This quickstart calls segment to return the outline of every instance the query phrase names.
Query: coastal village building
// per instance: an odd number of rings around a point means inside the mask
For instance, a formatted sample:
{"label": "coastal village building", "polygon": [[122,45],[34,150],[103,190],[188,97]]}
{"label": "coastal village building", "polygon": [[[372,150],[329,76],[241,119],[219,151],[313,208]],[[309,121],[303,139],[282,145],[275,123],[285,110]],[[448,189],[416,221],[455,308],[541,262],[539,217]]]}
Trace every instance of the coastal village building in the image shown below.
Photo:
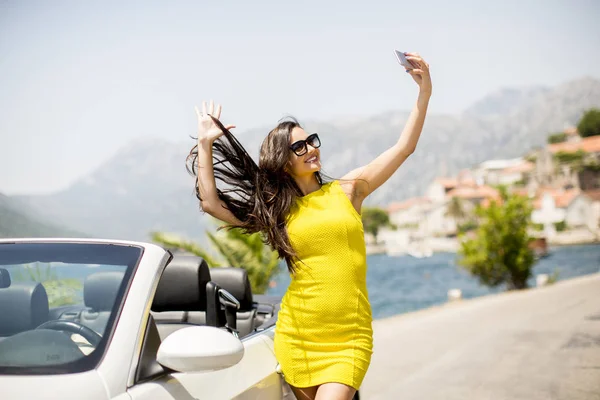
{"label": "coastal village building", "polygon": [[565,142],[547,145],[536,153],[535,167],[532,172],[528,185],[529,190],[535,192],[539,189],[548,187],[557,188],[580,188],[584,190],[600,189],[600,175],[599,171],[592,171],[588,169],[579,171],[574,167],[572,162],[563,162],[557,161],[557,156],[564,154],[582,154],[581,162],[589,164],[594,163],[600,163],[600,136],[595,136],[587,138],[581,138],[577,136],[578,139],[570,139]]}
{"label": "coastal village building", "polygon": [[[463,170],[455,177],[438,177],[429,185],[424,196],[390,204],[387,209],[392,223],[398,228],[394,231],[386,229],[380,237],[397,253],[409,252],[412,247],[426,248],[436,250],[451,250],[457,248],[456,234],[459,223],[449,210],[453,198],[458,199],[464,214],[471,215],[475,207],[480,204],[485,205],[500,197],[495,185],[506,185],[511,191],[532,199],[534,208],[532,219],[538,230],[535,234],[540,235],[555,243],[600,240],[600,167],[580,167],[600,164],[600,136],[581,138],[575,128],[565,130],[565,142],[549,144],[525,157],[503,160],[487,160],[471,170]],[[579,160],[581,164],[573,163],[572,159]]]}
{"label": "coastal village building", "polygon": [[503,160],[492,160],[481,163],[475,170],[474,173],[478,182],[490,185],[512,185],[524,179],[524,174],[530,172],[533,168],[533,164],[521,158],[515,158],[517,159]]}
{"label": "coastal village building", "polygon": [[593,199],[578,189],[558,190],[549,189],[541,191],[541,195],[534,200],[534,210],[532,214],[532,222],[543,225],[543,231],[545,236],[550,240],[556,236],[557,232],[557,225],[563,223],[568,227],[572,229],[581,228],[586,229],[593,233],[597,228],[597,219],[591,218],[594,214]]}
{"label": "coastal village building", "polygon": [[[534,211],[532,215],[533,222],[544,226],[543,231],[550,240],[557,235],[556,225],[563,224],[569,229],[575,229],[586,230],[591,237],[600,236],[600,167],[592,168],[591,165],[600,165],[600,136],[581,138],[574,129],[565,131],[567,138],[565,142],[546,145],[542,150],[537,152],[535,166],[527,185],[527,191],[534,200]],[[582,155],[577,163],[562,161],[560,156],[565,154],[576,155]]]}
{"label": "coastal village building", "polygon": [[433,250],[440,251],[456,251],[458,244],[456,240],[457,226],[457,221],[454,216],[450,215],[449,208],[452,198],[458,198],[465,214],[471,213],[476,206],[484,201],[498,197],[498,191],[487,185],[479,185],[476,181],[472,172],[464,169],[456,178],[437,178],[428,186],[426,197],[413,198],[400,202],[390,204],[387,209],[390,217],[390,222],[396,226],[396,230],[384,230],[379,237],[388,244],[389,252],[405,253],[416,247],[424,252]]}

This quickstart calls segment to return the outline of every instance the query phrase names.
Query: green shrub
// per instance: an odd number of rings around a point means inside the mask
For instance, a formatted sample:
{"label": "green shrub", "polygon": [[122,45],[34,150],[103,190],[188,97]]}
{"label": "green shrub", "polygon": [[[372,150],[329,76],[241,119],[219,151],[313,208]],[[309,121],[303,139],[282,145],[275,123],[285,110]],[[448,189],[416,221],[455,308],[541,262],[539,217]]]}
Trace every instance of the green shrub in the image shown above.
{"label": "green shrub", "polygon": [[563,163],[570,163],[568,164],[578,163],[582,162],[586,153],[581,150],[579,150],[575,152],[568,152],[560,151],[554,154],[554,157],[558,162]]}
{"label": "green shrub", "polygon": [[543,231],[544,229],[544,224],[539,223],[536,223],[532,224],[534,230],[539,231]]}
{"label": "green shrub", "polygon": [[586,111],[580,120],[577,127],[579,134],[583,137],[587,137],[600,135],[600,109],[593,108]]}
{"label": "green shrub", "polygon": [[549,136],[548,135],[547,142],[550,144],[560,143],[566,141],[567,137],[566,133],[556,133]]}
{"label": "green shrub", "polygon": [[561,222],[554,223],[554,225],[555,229],[559,232],[565,231],[567,226],[565,221],[559,221]]}

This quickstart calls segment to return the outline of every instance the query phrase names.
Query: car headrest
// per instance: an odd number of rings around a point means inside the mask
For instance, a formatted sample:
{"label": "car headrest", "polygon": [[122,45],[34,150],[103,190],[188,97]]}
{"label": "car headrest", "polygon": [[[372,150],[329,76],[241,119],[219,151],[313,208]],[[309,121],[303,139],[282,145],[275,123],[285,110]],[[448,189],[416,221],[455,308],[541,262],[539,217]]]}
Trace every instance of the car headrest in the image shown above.
{"label": "car headrest", "polygon": [[47,293],[43,285],[36,282],[15,282],[8,288],[0,289],[0,336],[9,336],[19,332],[30,330],[35,328],[48,320],[49,314],[49,309]]}
{"label": "car headrest", "polygon": [[11,283],[11,279],[8,270],[4,268],[0,268],[0,288],[6,288],[10,287]]}
{"label": "car headrest", "polygon": [[250,282],[249,280],[247,271],[243,268],[229,267],[225,267],[221,268],[213,268],[210,270],[211,280],[224,289],[231,293],[240,303],[240,311],[247,311],[253,309],[253,300]]}
{"label": "car headrest", "polygon": [[160,279],[152,305],[152,311],[158,312],[169,311],[206,311],[206,285],[211,278],[208,266],[205,260],[200,257],[194,256],[175,256],[166,267]]}
{"label": "car headrest", "polygon": [[85,305],[95,311],[99,312],[112,310],[115,301],[124,276],[123,272],[113,271],[115,272],[99,272],[91,274],[85,279],[83,292]]}

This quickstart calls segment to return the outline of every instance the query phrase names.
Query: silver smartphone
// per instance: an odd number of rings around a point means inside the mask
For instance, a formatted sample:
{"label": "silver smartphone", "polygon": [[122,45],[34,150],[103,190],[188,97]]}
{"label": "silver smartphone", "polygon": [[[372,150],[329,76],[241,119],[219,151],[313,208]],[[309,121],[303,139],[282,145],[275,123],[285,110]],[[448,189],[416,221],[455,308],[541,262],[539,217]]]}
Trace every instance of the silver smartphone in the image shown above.
{"label": "silver smartphone", "polygon": [[408,70],[414,69],[415,67],[406,57],[404,53],[397,50],[393,50],[399,63]]}

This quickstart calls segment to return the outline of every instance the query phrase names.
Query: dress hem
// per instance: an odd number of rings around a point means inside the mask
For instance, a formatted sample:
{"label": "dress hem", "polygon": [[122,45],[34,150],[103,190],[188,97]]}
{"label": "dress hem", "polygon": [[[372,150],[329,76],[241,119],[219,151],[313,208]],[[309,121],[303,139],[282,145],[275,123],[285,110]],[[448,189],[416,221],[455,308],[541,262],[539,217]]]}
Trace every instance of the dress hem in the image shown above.
{"label": "dress hem", "polygon": [[329,380],[325,379],[326,380],[319,381],[315,384],[307,385],[297,385],[287,380],[286,381],[288,384],[297,388],[304,389],[306,388],[318,386],[329,383],[336,383],[343,384],[352,388],[358,391],[360,389],[356,387],[355,388],[354,384],[347,381],[345,381],[338,379],[333,379]]}

